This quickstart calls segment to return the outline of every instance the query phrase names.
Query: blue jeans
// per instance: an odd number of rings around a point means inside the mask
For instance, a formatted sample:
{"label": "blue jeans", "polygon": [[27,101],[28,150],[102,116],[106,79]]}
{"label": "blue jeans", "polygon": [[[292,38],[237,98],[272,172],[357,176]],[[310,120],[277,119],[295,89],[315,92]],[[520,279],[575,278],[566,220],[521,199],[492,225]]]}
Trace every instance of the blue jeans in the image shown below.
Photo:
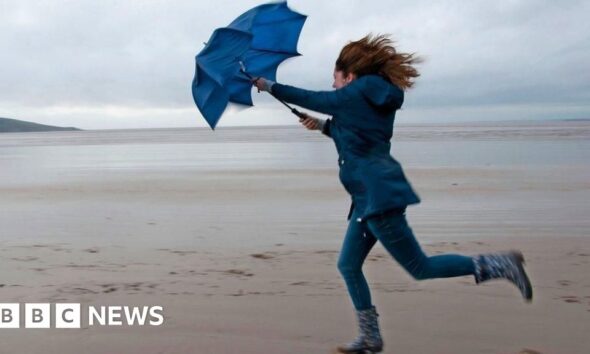
{"label": "blue jeans", "polygon": [[379,240],[392,257],[416,280],[473,275],[475,270],[472,257],[453,254],[438,255],[429,257],[423,252],[405,218],[405,209],[398,209],[378,216],[370,217],[364,224],[356,221],[357,213],[353,212],[345,237],[338,262],[338,268],[344,279],[354,306],[358,310],[370,309],[372,305],[370,291],[366,280],[362,272],[362,265],[373,245]]}

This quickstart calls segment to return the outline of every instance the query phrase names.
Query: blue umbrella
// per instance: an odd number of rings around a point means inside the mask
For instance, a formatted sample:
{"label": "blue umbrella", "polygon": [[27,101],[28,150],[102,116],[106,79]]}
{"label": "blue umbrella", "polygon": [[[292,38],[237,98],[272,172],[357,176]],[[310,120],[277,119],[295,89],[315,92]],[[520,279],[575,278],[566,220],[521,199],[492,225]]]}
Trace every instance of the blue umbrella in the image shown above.
{"label": "blue umbrella", "polygon": [[[251,94],[252,86],[251,80],[257,77],[265,77],[275,81],[278,65],[288,58],[301,55],[297,52],[297,44],[306,16],[291,10],[285,2],[265,4],[255,7],[241,15],[226,27],[216,29],[202,51],[196,57],[196,68],[192,86],[193,98],[198,108],[212,129],[216,126],[228,103],[232,102],[249,106],[253,105]],[[295,115],[302,116],[298,111],[282,101]]]}

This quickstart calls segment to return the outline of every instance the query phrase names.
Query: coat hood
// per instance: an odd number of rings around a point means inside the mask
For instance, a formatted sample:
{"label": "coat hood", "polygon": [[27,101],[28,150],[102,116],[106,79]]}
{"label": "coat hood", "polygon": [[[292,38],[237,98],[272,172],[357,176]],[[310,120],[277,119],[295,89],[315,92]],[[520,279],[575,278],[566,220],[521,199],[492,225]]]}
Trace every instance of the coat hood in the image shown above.
{"label": "coat hood", "polygon": [[404,98],[404,91],[399,88],[382,77],[377,75],[366,75],[357,79],[364,97],[373,105],[382,110],[388,110],[399,109],[402,105]]}

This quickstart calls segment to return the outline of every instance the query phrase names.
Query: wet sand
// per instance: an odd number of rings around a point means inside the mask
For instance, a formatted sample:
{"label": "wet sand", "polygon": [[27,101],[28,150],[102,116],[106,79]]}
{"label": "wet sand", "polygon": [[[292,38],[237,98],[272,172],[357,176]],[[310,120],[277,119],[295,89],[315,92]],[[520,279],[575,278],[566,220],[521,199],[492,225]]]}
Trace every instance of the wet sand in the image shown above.
{"label": "wet sand", "polygon": [[[116,173],[89,173],[80,178],[37,178],[35,183],[5,183],[0,186],[0,288],[1,302],[78,302],[84,305],[163,305],[165,322],[160,327],[140,326],[105,327],[84,325],[82,329],[0,329],[0,352],[30,353],[257,353],[270,351],[281,353],[329,353],[332,347],[355,337],[355,318],[348,295],[336,267],[339,248],[346,225],[347,197],[338,183],[336,167],[300,168],[243,168],[239,170],[191,170],[149,171],[130,168]],[[405,169],[424,202],[408,210],[408,219],[427,253],[459,252],[467,255],[515,248],[523,250],[536,295],[532,304],[525,304],[515,288],[505,282],[491,282],[477,287],[471,277],[414,282],[377,244],[364,266],[379,313],[386,346],[384,353],[587,353],[590,347],[590,277],[590,205],[590,168],[584,163],[561,165],[547,164],[528,165],[412,166]]]}

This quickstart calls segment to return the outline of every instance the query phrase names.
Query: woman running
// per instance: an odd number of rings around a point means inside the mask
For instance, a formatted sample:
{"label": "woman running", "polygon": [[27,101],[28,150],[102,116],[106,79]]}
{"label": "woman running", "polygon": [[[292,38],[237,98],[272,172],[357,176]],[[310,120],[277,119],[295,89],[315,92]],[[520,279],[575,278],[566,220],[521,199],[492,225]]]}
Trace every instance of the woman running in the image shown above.
{"label": "woman running", "polygon": [[369,287],[362,271],[363,262],[376,242],[380,241],[393,258],[416,280],[473,275],[476,283],[498,278],[506,279],[517,286],[525,300],[532,301],[532,287],[523,266],[525,260],[519,251],[480,255],[473,257],[455,254],[428,256],[423,252],[406,220],[405,214],[406,206],[420,202],[405,176],[399,163],[390,154],[391,141],[396,111],[402,106],[405,91],[413,86],[413,80],[420,75],[413,66],[420,60],[412,54],[398,53],[388,36],[367,36],[344,46],[335,64],[333,91],[310,91],[258,78],[252,82],[260,90],[268,91],[277,98],[317,112],[331,115],[331,119],[324,120],[307,115],[300,122],[309,129],[320,130],[334,140],[338,155],[340,181],[353,200],[348,218],[349,222],[338,262],[338,268],[344,279],[358,318],[359,336],[351,342],[336,349],[341,353],[382,352],[383,344],[377,320],[378,314],[372,303]]}

